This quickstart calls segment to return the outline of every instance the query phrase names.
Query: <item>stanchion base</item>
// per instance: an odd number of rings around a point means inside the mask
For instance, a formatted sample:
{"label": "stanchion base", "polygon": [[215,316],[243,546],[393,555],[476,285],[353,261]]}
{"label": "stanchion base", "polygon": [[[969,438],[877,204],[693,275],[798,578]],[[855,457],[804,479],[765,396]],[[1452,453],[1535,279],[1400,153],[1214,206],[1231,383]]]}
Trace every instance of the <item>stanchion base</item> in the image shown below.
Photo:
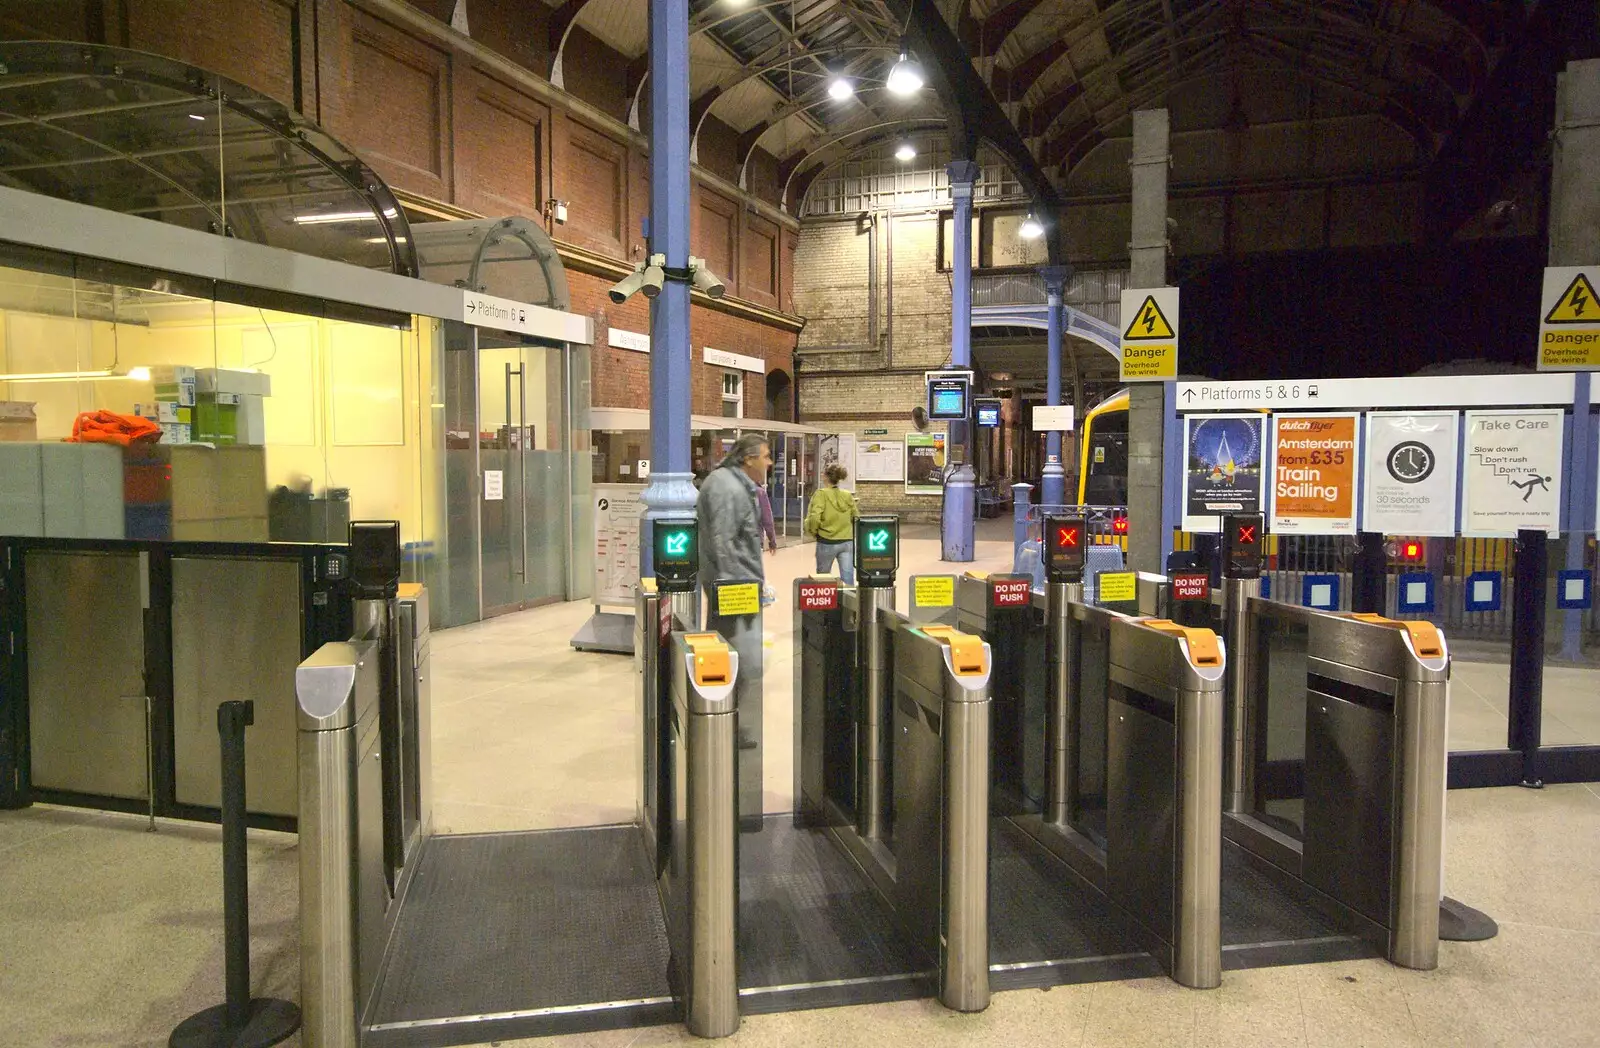
{"label": "stanchion base", "polygon": [[1486,914],[1449,897],[1442,897],[1440,904],[1439,938],[1443,941],[1469,942],[1489,940],[1498,934],[1498,924]]}
{"label": "stanchion base", "polygon": [[250,1001],[248,1022],[241,1028],[229,1030],[226,1022],[227,1008],[225,1004],[213,1006],[191,1016],[177,1026],[169,1037],[169,1048],[268,1048],[285,1040],[301,1027],[301,1014],[295,1003],[271,998],[258,998]]}

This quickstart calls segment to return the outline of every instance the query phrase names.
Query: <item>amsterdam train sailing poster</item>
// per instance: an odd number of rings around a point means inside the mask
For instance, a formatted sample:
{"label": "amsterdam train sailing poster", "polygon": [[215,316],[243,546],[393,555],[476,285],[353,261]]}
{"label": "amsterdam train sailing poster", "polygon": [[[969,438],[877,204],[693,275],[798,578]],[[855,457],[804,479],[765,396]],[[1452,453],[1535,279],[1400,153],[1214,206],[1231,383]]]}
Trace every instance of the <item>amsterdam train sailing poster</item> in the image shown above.
{"label": "amsterdam train sailing poster", "polygon": [[1273,478],[1271,530],[1279,533],[1313,535],[1355,534],[1356,528],[1356,494],[1359,447],[1359,415],[1351,414],[1275,414],[1271,474]]}
{"label": "amsterdam train sailing poster", "polygon": [[1220,515],[1232,513],[1262,513],[1263,428],[1267,416],[1260,414],[1243,415],[1185,415],[1185,435],[1186,463],[1184,485],[1183,530],[1191,532],[1215,532],[1220,530]]}

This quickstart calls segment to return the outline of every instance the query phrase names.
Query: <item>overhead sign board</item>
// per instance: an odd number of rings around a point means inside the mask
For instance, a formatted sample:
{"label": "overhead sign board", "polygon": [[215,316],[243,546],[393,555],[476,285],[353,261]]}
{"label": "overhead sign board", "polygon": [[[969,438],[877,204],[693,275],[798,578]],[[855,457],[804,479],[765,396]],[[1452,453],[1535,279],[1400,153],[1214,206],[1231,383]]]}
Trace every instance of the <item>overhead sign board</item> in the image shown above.
{"label": "overhead sign board", "polygon": [[1563,411],[1525,409],[1467,413],[1464,458],[1464,503],[1461,534],[1472,536],[1510,536],[1520,529],[1544,530],[1553,534],[1558,531],[1562,489]]}
{"label": "overhead sign board", "polygon": [[760,374],[766,374],[766,362],[760,358],[714,349],[710,347],[703,347],[703,359],[705,363]]}
{"label": "overhead sign board", "polygon": [[607,332],[608,345],[637,352],[649,353],[651,345],[649,334],[608,327]]}
{"label": "overhead sign board", "polygon": [[1124,289],[1121,293],[1121,315],[1124,327],[1121,339],[1120,374],[1122,382],[1170,380],[1177,377],[1179,330],[1179,289],[1175,287]]}
{"label": "overhead sign board", "polygon": [[1033,408],[1032,427],[1035,432],[1045,432],[1056,431],[1069,432],[1074,429],[1074,405],[1035,405]]}
{"label": "overhead sign board", "polygon": [[563,342],[592,344],[594,340],[594,326],[591,318],[462,289],[459,316],[455,318],[470,325],[537,336]]}
{"label": "overhead sign board", "polygon": [[1409,378],[1371,378],[1310,380],[1194,382],[1177,382],[1177,408],[1182,413],[1249,410],[1414,408],[1419,405],[1446,407],[1484,407],[1526,405],[1571,405],[1574,393],[1573,375],[1555,374],[1520,374],[1484,376],[1433,376]]}
{"label": "overhead sign board", "polygon": [[1541,303],[1538,366],[1540,370],[1600,370],[1600,302],[1596,302],[1596,288],[1600,281],[1600,264],[1574,267],[1549,267],[1545,270]]}

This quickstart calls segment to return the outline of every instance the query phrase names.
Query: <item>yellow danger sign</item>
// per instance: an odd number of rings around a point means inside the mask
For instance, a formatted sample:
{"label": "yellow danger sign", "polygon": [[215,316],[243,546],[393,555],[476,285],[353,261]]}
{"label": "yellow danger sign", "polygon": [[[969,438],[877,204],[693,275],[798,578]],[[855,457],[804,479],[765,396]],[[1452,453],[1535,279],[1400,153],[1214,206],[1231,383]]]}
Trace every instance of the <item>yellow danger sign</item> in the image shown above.
{"label": "yellow danger sign", "polygon": [[1568,267],[1550,267],[1545,270],[1541,300],[1540,326],[1538,346],[1538,367],[1542,370],[1559,371],[1600,370],[1600,303],[1596,299],[1596,284],[1600,277],[1600,265]]}
{"label": "yellow danger sign", "polygon": [[1136,344],[1123,346],[1121,352],[1121,377],[1123,381],[1146,379],[1168,379],[1177,377],[1177,347],[1175,343],[1168,342],[1159,344]]}
{"label": "yellow danger sign", "polygon": [[1154,295],[1147,295],[1123,335],[1124,340],[1172,340],[1176,338],[1176,333],[1164,314]]}
{"label": "yellow danger sign", "polygon": [[1578,272],[1556,303],[1545,316],[1545,324],[1600,324],[1600,306],[1597,302],[1595,290],[1586,273]]}

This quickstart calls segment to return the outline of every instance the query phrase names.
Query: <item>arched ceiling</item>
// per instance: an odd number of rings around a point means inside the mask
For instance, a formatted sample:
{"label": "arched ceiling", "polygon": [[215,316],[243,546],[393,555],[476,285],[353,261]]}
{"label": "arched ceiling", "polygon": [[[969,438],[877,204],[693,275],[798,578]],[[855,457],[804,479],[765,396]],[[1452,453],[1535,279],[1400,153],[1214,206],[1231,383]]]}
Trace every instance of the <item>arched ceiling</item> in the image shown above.
{"label": "arched ceiling", "polygon": [[[777,156],[783,181],[804,185],[807,172],[905,129],[943,120],[970,145],[978,136],[993,142],[1036,196],[1049,197],[1068,188],[1073,170],[1104,141],[1124,134],[1131,111],[1175,103],[1198,91],[1221,95],[1209,105],[1223,131],[1249,123],[1253,92],[1263,81],[1314,88],[1391,125],[1414,144],[1413,164],[1431,159],[1473,103],[1534,4],[1478,0],[690,0],[692,43],[690,86],[696,132],[712,117],[739,133],[741,173],[756,147]],[[579,25],[636,62],[629,86],[636,100],[646,92],[647,3],[643,0],[566,0],[552,17],[557,73],[569,28]],[[911,100],[893,97],[883,85],[904,39],[928,68],[929,86]],[[843,102],[829,98],[826,87],[839,74],[855,82],[856,94]]]}

